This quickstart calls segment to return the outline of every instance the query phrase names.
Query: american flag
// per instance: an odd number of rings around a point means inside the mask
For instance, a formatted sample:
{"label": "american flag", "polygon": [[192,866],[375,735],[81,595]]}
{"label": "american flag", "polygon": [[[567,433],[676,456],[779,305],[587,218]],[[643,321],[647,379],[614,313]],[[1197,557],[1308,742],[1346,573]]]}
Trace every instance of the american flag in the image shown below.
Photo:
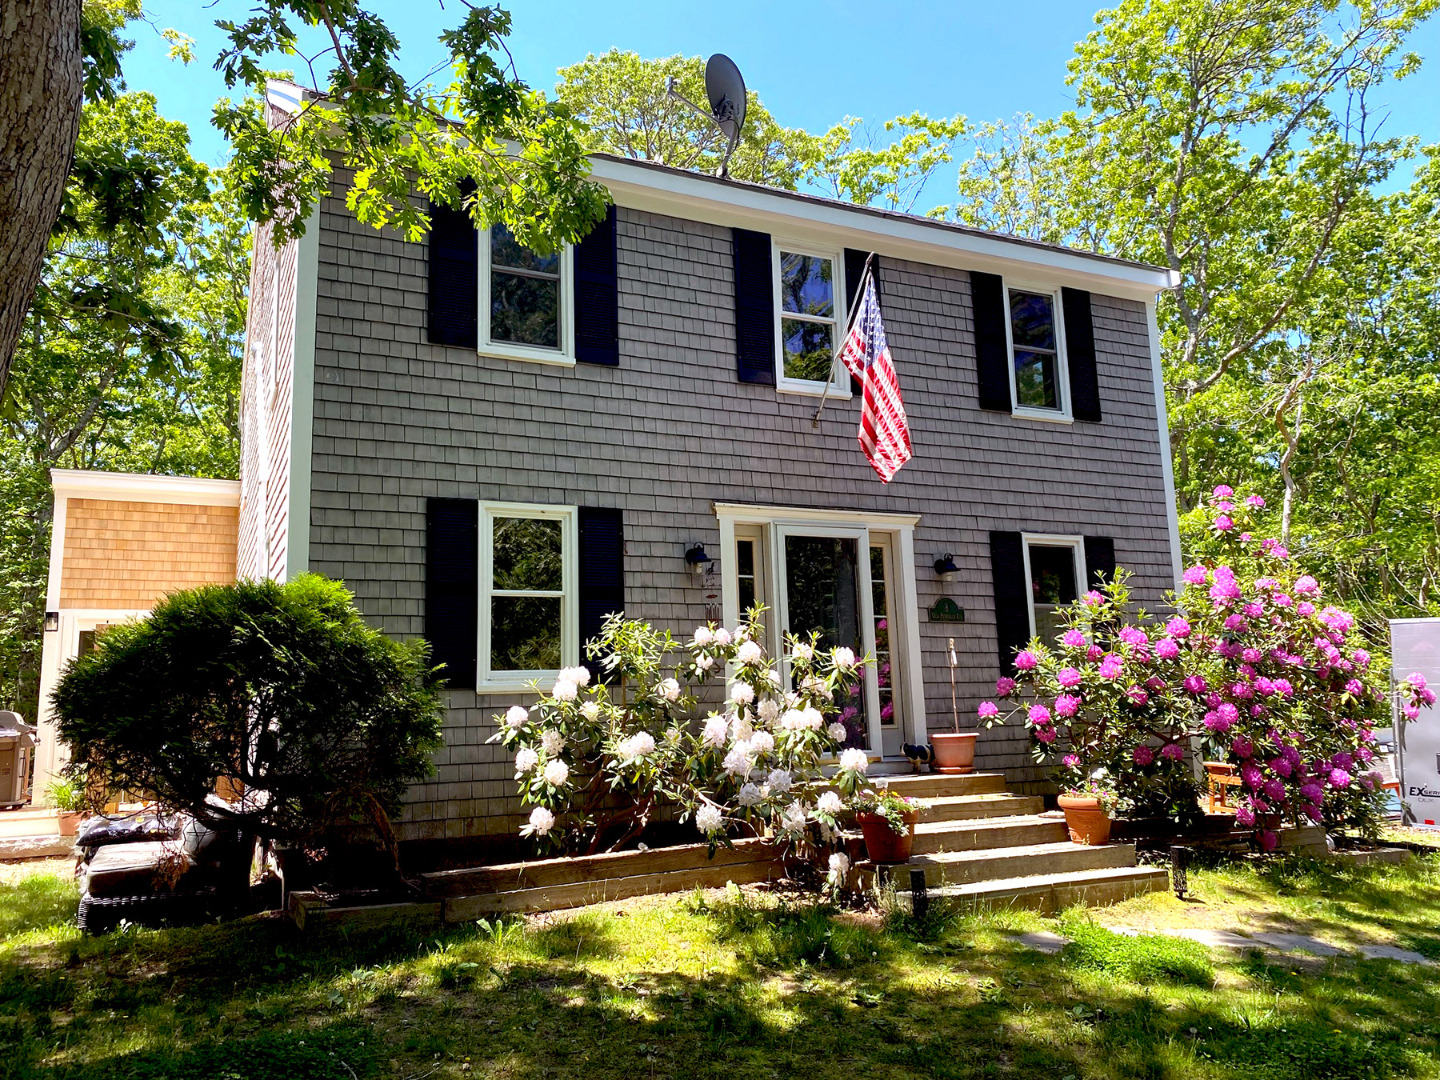
{"label": "american flag", "polygon": [[871,266],[867,259],[858,301],[850,320],[846,339],[840,351],[840,359],[852,376],[862,384],[863,394],[858,441],[867,458],[883,482],[888,483],[903,464],[912,457],[911,443],[903,401],[886,339]]}

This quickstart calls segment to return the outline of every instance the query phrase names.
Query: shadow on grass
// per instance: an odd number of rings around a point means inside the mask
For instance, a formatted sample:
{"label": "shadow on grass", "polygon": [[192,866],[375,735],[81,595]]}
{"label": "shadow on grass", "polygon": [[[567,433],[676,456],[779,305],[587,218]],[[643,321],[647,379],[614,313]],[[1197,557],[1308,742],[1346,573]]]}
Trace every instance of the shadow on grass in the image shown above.
{"label": "shadow on grass", "polygon": [[[1203,955],[1221,977],[1218,989],[1190,968],[1131,969],[1093,944],[1087,956],[1045,956],[1018,947],[984,919],[963,919],[924,943],[810,903],[769,906],[734,894],[725,900],[679,899],[649,915],[586,911],[527,928],[516,922],[302,938],[277,919],[47,943],[0,951],[0,1077],[246,1080],[358,1080],[421,1075],[606,1080],[667,1076],[720,1080],[820,1075],[890,1078],[1048,1077],[1285,1080],[1421,1075],[1440,1052],[1440,1016],[1430,970],[1386,962],[1332,963],[1309,975],[1256,956]],[[684,940],[653,965],[625,962],[643,939],[663,932]]]}
{"label": "shadow on grass", "polygon": [[39,874],[23,879],[16,884],[0,886],[0,941],[30,930],[45,929],[55,925],[73,922],[78,908],[79,890],[74,880],[47,874]]}

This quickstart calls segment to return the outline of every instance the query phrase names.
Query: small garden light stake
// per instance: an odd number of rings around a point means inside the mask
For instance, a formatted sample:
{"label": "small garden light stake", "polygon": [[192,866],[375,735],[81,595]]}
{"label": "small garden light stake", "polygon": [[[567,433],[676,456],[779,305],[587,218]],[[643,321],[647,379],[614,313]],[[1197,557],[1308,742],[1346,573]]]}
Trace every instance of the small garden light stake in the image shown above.
{"label": "small garden light stake", "polygon": [[1187,874],[1193,852],[1191,848],[1181,845],[1175,845],[1170,848],[1171,864],[1171,879],[1173,891],[1178,899],[1184,900],[1188,890]]}

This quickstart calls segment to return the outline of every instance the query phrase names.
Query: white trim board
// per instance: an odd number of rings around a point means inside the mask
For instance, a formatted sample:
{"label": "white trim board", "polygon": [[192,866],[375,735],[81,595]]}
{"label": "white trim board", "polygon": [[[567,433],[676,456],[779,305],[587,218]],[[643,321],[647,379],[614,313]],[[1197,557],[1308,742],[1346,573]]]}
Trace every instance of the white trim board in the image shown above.
{"label": "white trim board", "polygon": [[912,527],[919,523],[922,515],[848,510],[714,502],[711,507],[722,522],[726,519],[742,519],[747,523],[765,524],[778,523],[819,523],[856,526],[873,525],[887,528]]}
{"label": "white trim board", "polygon": [[57,498],[87,498],[116,501],[141,501],[193,505],[238,506],[240,498],[240,481],[174,476],[63,469],[51,469],[52,488]]}
{"label": "white trim board", "polygon": [[314,415],[314,382],[317,315],[320,222],[318,204],[307,219],[306,228],[298,240],[295,291],[294,335],[292,353],[292,399],[290,433],[287,521],[286,580],[291,580],[309,570],[309,546],[311,521],[312,457],[312,439]]}
{"label": "white trim board", "polygon": [[1174,587],[1181,590],[1182,558],[1178,519],[1178,510],[1168,424],[1168,413],[1162,363],[1156,300],[1152,298],[1146,302],[1147,328],[1156,411],[1163,485],[1167,508],[1168,529]]}

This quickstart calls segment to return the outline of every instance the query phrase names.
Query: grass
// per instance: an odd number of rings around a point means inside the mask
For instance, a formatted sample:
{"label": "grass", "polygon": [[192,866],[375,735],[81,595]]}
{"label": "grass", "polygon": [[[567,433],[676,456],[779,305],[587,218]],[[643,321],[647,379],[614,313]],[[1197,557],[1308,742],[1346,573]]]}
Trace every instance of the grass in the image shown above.
{"label": "grass", "polygon": [[[409,1080],[471,1077],[729,1080],[816,1075],[873,1078],[1045,1077],[1049,1080],[1240,1078],[1261,1080],[1440,1077],[1440,999],[1435,968],[1384,961],[1288,962],[1281,958],[1213,951],[1173,939],[1112,934],[1103,923],[1235,917],[1322,930],[1402,937],[1440,923],[1440,862],[1426,856],[1407,867],[1333,870],[1303,860],[1228,864],[1191,871],[1198,904],[1157,897],[1099,913],[1069,912],[1056,922],[1018,911],[978,916],[942,910],[921,926],[738,889],[626,902],[545,918],[486,920],[445,930],[300,937],[279,918],[85,938],[73,928],[74,885],[49,873],[0,880],[0,1077],[244,1080]],[[1055,957],[1022,948],[1011,932],[1044,926],[1064,932],[1073,943]]]}

